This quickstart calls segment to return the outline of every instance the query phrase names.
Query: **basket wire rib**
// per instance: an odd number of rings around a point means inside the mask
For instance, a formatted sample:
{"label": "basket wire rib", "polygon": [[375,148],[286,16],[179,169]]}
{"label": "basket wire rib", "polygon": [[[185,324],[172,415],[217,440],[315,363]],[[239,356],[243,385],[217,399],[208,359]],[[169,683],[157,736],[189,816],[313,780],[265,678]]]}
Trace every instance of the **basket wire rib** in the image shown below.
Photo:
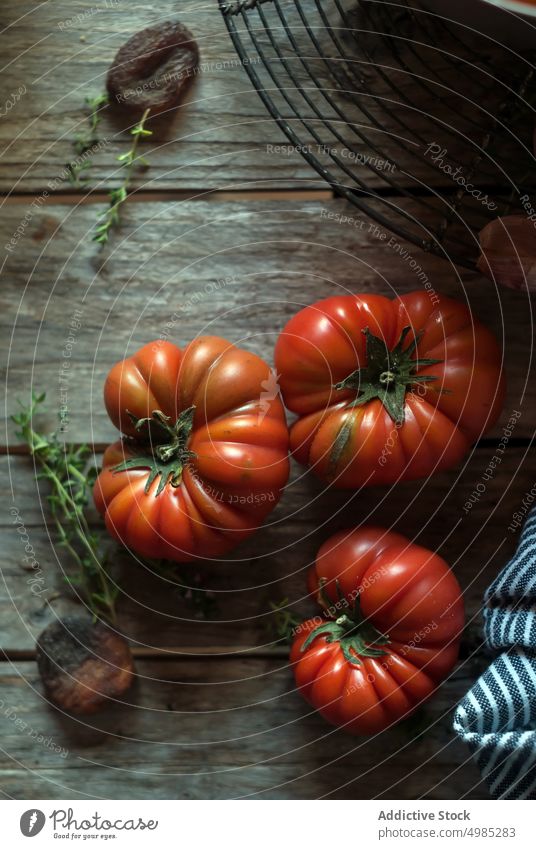
{"label": "basket wire rib", "polygon": [[[272,81],[278,82],[271,70],[270,64],[262,49],[248,20],[246,19],[246,27],[260,58],[265,64]],[[372,197],[376,196],[368,188],[366,183],[357,177],[353,178],[353,174],[331,150],[329,155],[333,161],[341,165],[343,171],[356,181],[363,194]],[[389,228],[401,236],[405,236],[405,230],[392,225],[389,220],[377,211],[375,219],[385,227]],[[353,193],[355,189],[338,182],[336,187],[340,190],[348,189],[352,194],[351,198],[356,206],[368,213],[369,208],[365,203],[358,200]],[[286,102],[293,110],[295,117],[307,126],[306,123],[296,110],[284,89],[281,92]],[[395,208],[399,215],[413,223],[417,220],[409,213],[395,205]],[[412,196],[403,186],[401,190],[394,181],[388,180],[392,188],[396,188],[408,197]],[[296,138],[295,144],[301,144],[299,139],[287,125],[286,132],[291,138]],[[315,131],[309,127],[309,133],[316,140],[317,144],[321,143],[321,139]],[[326,178],[334,186],[334,179],[327,171]],[[323,94],[331,105],[333,103],[324,90]],[[300,92],[304,95],[304,90],[300,86]],[[372,166],[365,165],[373,172]],[[390,200],[386,200],[385,204],[391,204]],[[380,124],[376,124],[380,130]],[[276,0],[276,7],[279,5]]]}
{"label": "basket wire rib", "polygon": [[[384,108],[386,112],[393,120],[397,120],[403,127],[405,131],[411,133],[411,128],[408,124],[397,119],[394,113],[384,101]],[[392,180],[386,177],[392,188],[398,189],[401,194],[407,197],[413,197],[412,193]],[[365,113],[375,125],[379,127],[379,123],[367,109],[364,106],[362,101],[361,107]],[[421,204],[423,208],[427,208],[433,212],[437,210],[423,197],[421,200]],[[413,156],[414,152],[405,144],[397,140],[407,154]],[[405,99],[407,104],[411,107],[410,103],[400,90],[395,86],[393,86],[403,99]],[[420,134],[416,133],[416,137],[422,142],[425,143],[425,139]],[[380,67],[378,70],[386,81],[388,81],[388,79]],[[404,215],[403,210],[399,210],[399,214]],[[393,158],[394,163],[399,167],[397,161]],[[340,9],[340,3],[336,4]],[[458,161],[454,163],[461,165]],[[377,151],[377,147],[373,149]]]}
{"label": "basket wire rib", "polygon": [[[399,47],[400,38],[381,33],[380,36],[385,44],[389,46],[395,59],[404,72],[412,76],[416,86],[422,88],[425,93],[436,98],[444,104],[445,100],[443,95],[431,89],[425,79],[421,75],[413,73],[408,63],[404,59]],[[438,72],[432,67],[426,65],[423,58],[414,47],[411,40],[405,38],[404,45],[418,64],[422,66],[422,73],[431,74],[435,79],[436,84],[442,86],[443,82]],[[412,103],[394,84],[380,67],[378,71],[382,76],[385,82],[390,84],[397,94],[403,97],[409,107]],[[455,68],[452,57],[445,50],[442,55],[446,62]],[[491,92],[482,85],[482,97],[488,96]],[[366,4],[364,4],[364,15],[370,19],[370,14]],[[478,129],[478,122],[467,115],[469,121]],[[367,53],[369,61],[373,61],[373,56]],[[431,120],[437,123],[432,114]],[[369,25],[373,26],[372,20]],[[338,1],[336,5],[340,7]]]}
{"label": "basket wire rib", "polygon": [[[415,0],[248,0],[218,3],[237,53],[266,108],[292,144],[333,190],[383,227],[425,249],[472,269],[478,254],[478,232],[492,217],[520,209],[520,186],[534,170],[534,158],[530,149],[534,110],[527,95],[535,72],[531,55],[512,63],[512,52],[424,10]],[[439,169],[423,151],[434,143],[444,147],[448,164],[462,172],[464,179],[496,203],[496,212],[475,201],[454,181],[447,187]]]}
{"label": "basket wire rib", "polygon": [[[443,88],[444,83],[436,72],[424,63],[423,59],[416,51],[411,40],[392,33],[386,34],[378,31],[377,35],[389,44],[394,55],[397,59],[401,69],[411,77],[415,84],[442,103],[446,102],[445,97],[440,93],[431,90],[424,79],[413,71],[403,59],[398,46],[398,42],[403,41],[408,50],[417,58],[427,73],[431,71],[437,79],[437,83]],[[405,103],[410,110],[415,108],[409,99],[383,69],[379,64],[375,69],[382,78]],[[436,118],[433,114],[429,114],[428,118],[444,134],[457,135],[456,129],[451,127],[443,120]],[[327,30],[331,32],[334,41],[339,51],[348,61],[352,61],[345,52],[339,40],[333,32],[322,9],[321,14]],[[338,0],[334,0],[335,5],[340,12],[343,20],[354,35],[351,25]],[[481,95],[483,99],[489,98],[494,86],[482,87]],[[442,57],[447,59],[454,68],[453,60],[446,51],[436,46],[435,50],[441,50]],[[360,7],[370,19],[370,13],[367,8],[370,4],[364,1]],[[413,130],[416,138],[426,144],[429,140]],[[469,115],[464,118],[471,122],[477,129],[481,126]],[[396,114],[384,104],[384,110],[395,120]],[[373,62],[373,56],[364,49],[364,53],[368,61]],[[452,161],[457,165],[465,164],[452,156]],[[389,4],[381,2],[377,6],[381,10]],[[411,127],[405,122],[404,127],[412,133]],[[421,41],[421,46],[426,47],[426,43]]]}
{"label": "basket wire rib", "polygon": [[[383,130],[380,123],[367,108],[363,101],[360,105],[364,114],[377,129],[381,131]],[[340,107],[337,107],[328,92],[324,91],[323,94],[326,99],[337,111],[343,121],[346,119]],[[321,50],[320,45],[304,19],[309,35],[319,53]],[[397,141],[406,154],[412,154],[411,148],[399,137]],[[361,139],[369,144],[372,149],[381,154],[381,150],[372,144],[365,134],[360,134]],[[411,133],[410,127],[400,120],[399,122],[405,131]],[[394,188],[397,184],[389,178],[386,178]],[[386,111],[394,117],[389,107],[386,105]],[[324,60],[329,70],[329,64]],[[338,76],[335,69],[334,76]],[[318,81],[314,81],[319,88]],[[360,80],[360,86],[364,81]],[[300,10],[300,3],[297,5]],[[372,170],[372,166],[367,166]],[[279,5],[276,0],[276,5]],[[313,80],[315,78],[311,75]]]}
{"label": "basket wire rib", "polygon": [[[268,30],[271,43],[287,72],[291,81],[300,91],[306,102],[318,118],[322,120],[321,112],[307,92],[299,83],[280,50],[270,31]],[[361,179],[331,150],[330,157],[351,180],[355,180],[358,186],[363,192],[367,192],[368,188],[365,179]],[[331,121],[324,119],[325,124],[330,130],[336,140],[353,152],[357,152],[353,145],[345,139]],[[380,149],[353,125],[347,125],[358,137],[361,141],[365,141],[372,150],[379,155],[382,153]],[[324,89],[323,95],[342,123],[346,123],[345,115]],[[293,47],[297,47],[287,23],[282,14],[279,2],[275,0],[275,5],[279,14],[287,35]],[[313,85],[319,88],[318,82],[311,73],[303,59],[298,55],[298,59],[310,78]],[[323,141],[321,136],[312,128],[311,133],[317,144],[322,145]],[[387,175],[386,180],[391,188],[395,190],[399,188],[395,180]],[[284,90],[283,95],[299,120],[300,117]],[[262,59],[265,58],[259,45],[253,35],[254,42]],[[262,20],[266,26],[266,21],[261,8],[259,12]],[[271,78],[276,82],[276,78],[268,65]],[[402,188],[403,193],[409,198],[411,194]],[[373,170],[371,166],[365,165],[368,169]]]}
{"label": "basket wire rib", "polygon": [[[484,60],[478,64],[486,69],[485,74],[493,80],[489,85],[480,84],[478,76],[473,79],[473,85],[482,89],[475,93],[485,102],[492,102],[497,83],[503,85],[505,89],[505,96],[514,94],[508,87],[506,82],[498,79],[496,75],[497,69]],[[396,36],[388,36],[398,60],[407,72],[411,74],[411,69],[405,64],[398,48]],[[442,56],[449,64],[453,70],[457,70],[454,57],[447,51],[442,51]],[[416,58],[422,62],[422,60],[410,41],[406,41],[407,47]],[[478,122],[470,114],[464,116],[466,120],[473,124],[475,128],[480,129]],[[424,65],[427,71],[431,70],[436,78],[439,85],[443,86],[443,83],[437,72]],[[513,101],[507,96],[498,109],[501,110]],[[416,84],[423,86],[427,85],[420,76],[415,76]],[[530,64],[527,70],[527,80],[533,75],[534,67]],[[445,102],[445,98],[440,94],[433,92],[434,96],[438,98],[441,102]],[[519,93],[520,97],[526,88],[524,78]],[[467,63],[466,59],[457,57],[456,61]],[[492,177],[495,176],[488,171],[483,173]],[[446,131],[453,134],[453,130],[445,127]],[[384,7],[387,3],[381,3],[379,8]],[[363,5],[365,9],[368,4],[364,1]],[[336,4],[340,9],[340,3],[336,0]],[[434,115],[428,116],[434,121]],[[476,67],[471,63],[470,68]],[[478,104],[472,104],[473,108]]]}
{"label": "basket wire rib", "polygon": [[[362,141],[366,142],[371,150],[380,156],[382,155],[381,149],[363,133],[356,130],[355,126],[350,125],[350,127]],[[398,183],[390,175],[386,175],[385,179],[391,189],[401,191],[404,196],[411,197],[411,193],[403,187],[399,187]],[[343,123],[345,120],[344,113],[325,90],[324,95],[328,102],[336,112]],[[379,123],[369,111],[363,106],[363,112],[378,129],[382,129]],[[326,122],[334,134],[338,141],[345,145],[345,141],[340,132],[333,130],[328,122]],[[399,139],[398,142],[405,152],[409,153],[410,149],[404,142]],[[318,81],[314,78],[309,69],[307,69],[309,75],[313,83],[318,86]],[[360,182],[360,187],[365,190],[367,188],[365,179]],[[346,142],[349,149],[353,152],[357,152],[351,143]],[[430,206],[424,198],[422,202],[424,206]],[[365,163],[366,167],[370,170],[374,170],[371,166]],[[300,59],[305,68],[307,68],[306,64]],[[276,1],[276,8],[280,4]],[[319,109],[316,113],[320,115]]]}

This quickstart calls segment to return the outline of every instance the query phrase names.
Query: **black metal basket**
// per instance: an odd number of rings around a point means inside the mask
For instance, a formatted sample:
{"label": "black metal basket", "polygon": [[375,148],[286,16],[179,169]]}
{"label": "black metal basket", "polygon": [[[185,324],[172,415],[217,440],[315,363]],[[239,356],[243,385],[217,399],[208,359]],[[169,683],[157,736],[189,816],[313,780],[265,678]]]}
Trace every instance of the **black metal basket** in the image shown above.
{"label": "black metal basket", "polygon": [[479,254],[478,233],[490,219],[521,209],[520,196],[534,187],[533,126],[533,54],[519,56],[488,38],[434,15],[412,0],[323,0],[246,0],[218,3],[239,57],[267,109],[295,147],[333,190],[387,229],[423,248],[472,269]]}

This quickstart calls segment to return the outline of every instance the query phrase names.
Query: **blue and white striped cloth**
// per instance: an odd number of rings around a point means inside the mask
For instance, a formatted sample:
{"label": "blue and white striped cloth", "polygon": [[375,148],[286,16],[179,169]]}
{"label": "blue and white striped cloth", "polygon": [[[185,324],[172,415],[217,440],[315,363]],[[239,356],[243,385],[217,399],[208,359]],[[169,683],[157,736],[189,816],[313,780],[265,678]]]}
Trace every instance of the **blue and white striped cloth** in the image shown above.
{"label": "blue and white striped cloth", "polygon": [[529,514],[522,532],[516,553],[487,590],[484,599],[484,635],[489,648],[503,651],[491,664],[457,707],[454,718],[454,730],[469,746],[493,797],[500,799],[536,799],[536,506]]}

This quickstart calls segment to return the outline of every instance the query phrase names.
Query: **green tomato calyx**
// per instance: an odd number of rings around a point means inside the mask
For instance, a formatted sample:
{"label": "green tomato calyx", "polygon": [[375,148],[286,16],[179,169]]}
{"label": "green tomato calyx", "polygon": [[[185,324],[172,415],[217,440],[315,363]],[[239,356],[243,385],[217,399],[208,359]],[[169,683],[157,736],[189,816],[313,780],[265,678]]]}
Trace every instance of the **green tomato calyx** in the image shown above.
{"label": "green tomato calyx", "polygon": [[362,331],[366,338],[366,355],[367,365],[357,369],[333,387],[338,390],[355,390],[359,395],[348,405],[352,407],[361,406],[376,398],[380,400],[396,425],[403,425],[405,417],[405,395],[412,385],[438,380],[436,376],[417,374],[418,370],[427,366],[439,364],[443,360],[414,357],[422,332],[414,334],[414,338],[405,349],[404,344],[411,328],[407,325],[403,329],[397,345],[390,351],[383,339],[373,335],[368,327]]}
{"label": "green tomato calyx", "polygon": [[124,461],[112,470],[114,474],[120,472],[135,469],[147,468],[149,472],[144,490],[147,494],[153,482],[159,476],[161,476],[154,496],[160,495],[167,483],[174,487],[180,486],[185,466],[197,455],[187,447],[192,429],[196,406],[192,406],[181,412],[175,423],[171,424],[172,419],[159,410],[154,410],[151,417],[138,419],[131,413],[127,411],[137,431],[147,431],[144,438],[145,444],[139,454]]}
{"label": "green tomato calyx", "polygon": [[[383,650],[389,643],[389,636],[380,632],[370,620],[363,616],[358,595],[356,596],[352,608],[335,619],[323,621],[309,633],[301,648],[302,653],[321,635],[329,643],[338,642],[345,659],[353,665],[360,666],[362,657],[383,657],[387,652]],[[320,597],[330,602],[328,607],[323,600],[324,611],[327,615],[334,606],[325,593],[325,579],[320,579]],[[340,597],[339,604],[345,600]]]}

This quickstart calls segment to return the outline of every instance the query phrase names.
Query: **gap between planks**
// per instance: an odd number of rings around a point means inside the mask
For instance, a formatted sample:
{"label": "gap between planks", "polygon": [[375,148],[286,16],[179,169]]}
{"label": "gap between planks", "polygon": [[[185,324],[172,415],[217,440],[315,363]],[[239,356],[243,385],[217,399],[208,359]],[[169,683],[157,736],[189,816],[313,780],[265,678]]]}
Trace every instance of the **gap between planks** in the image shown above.
{"label": "gap between planks", "polygon": [[[312,200],[329,201],[336,199],[334,192],[328,189],[261,189],[249,190],[245,189],[227,190],[208,189],[204,190],[185,189],[181,190],[168,190],[164,189],[147,192],[139,189],[133,189],[129,194],[129,203],[181,201],[191,201],[200,200],[214,202],[246,202],[271,200],[298,201],[308,201]],[[90,191],[86,194],[74,192],[50,193],[49,200],[52,204],[73,205],[100,204],[109,202],[108,192],[103,191]],[[12,206],[24,204],[36,196],[38,192],[26,192],[11,194],[0,192],[1,206]]]}
{"label": "gap between planks", "polygon": [[[188,200],[192,201],[201,200],[213,202],[279,200],[289,201],[312,200],[332,201],[344,199],[332,189],[309,188],[245,189],[168,189],[146,190],[134,187],[129,193],[129,202],[158,202]],[[384,199],[397,198],[437,198],[437,191],[440,197],[454,197],[459,190],[456,186],[447,186],[439,187],[436,192],[424,187],[396,189],[392,186],[377,187],[370,191],[355,189],[353,194],[357,197]],[[67,205],[94,204],[108,202],[109,196],[108,191],[100,191],[88,189],[85,194],[77,191],[53,192],[49,193],[50,203]],[[38,196],[39,191],[24,191],[13,193],[9,191],[0,191],[1,206],[21,205]],[[480,188],[488,193],[497,192],[497,187],[485,185]],[[325,182],[320,178],[311,181],[297,180],[298,183],[311,182]],[[499,192],[497,197],[507,197]]]}
{"label": "gap between planks", "polygon": [[[179,661],[194,661],[207,658],[211,660],[235,660],[244,657],[256,659],[281,659],[288,660],[290,646],[279,646],[268,649],[263,649],[238,645],[236,646],[202,646],[191,652],[179,647],[137,648],[131,649],[134,659],[145,660],[154,660],[174,662]],[[16,661],[36,661],[36,651],[31,649],[19,650],[14,649],[9,650],[0,649],[0,664]]]}

